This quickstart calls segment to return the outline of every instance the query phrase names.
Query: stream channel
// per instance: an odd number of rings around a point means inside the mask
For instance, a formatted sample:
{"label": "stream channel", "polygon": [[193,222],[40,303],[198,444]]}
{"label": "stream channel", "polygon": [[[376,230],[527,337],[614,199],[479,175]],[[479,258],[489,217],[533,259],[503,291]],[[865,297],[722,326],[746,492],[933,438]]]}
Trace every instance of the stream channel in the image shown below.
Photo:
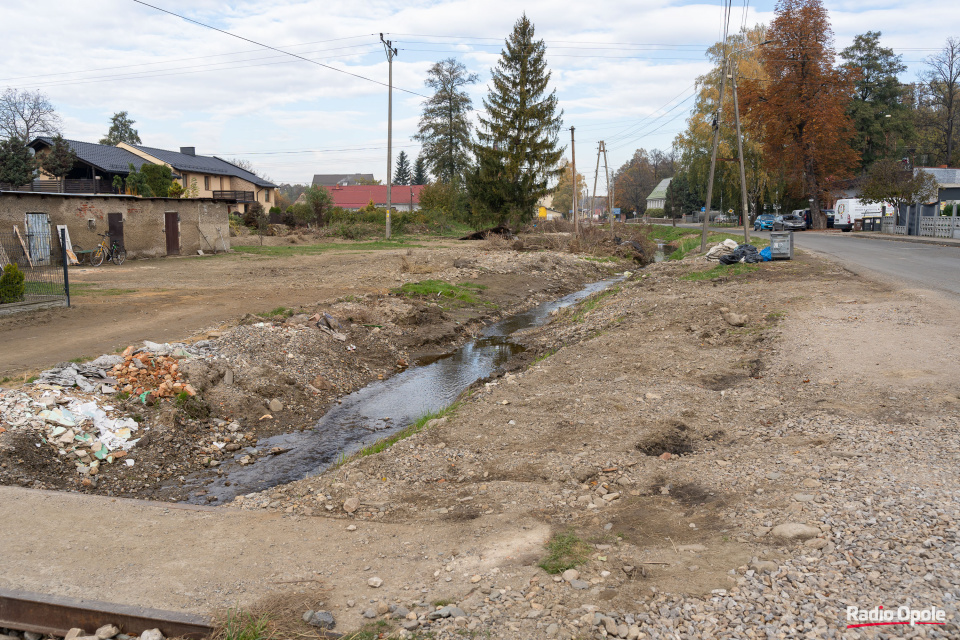
{"label": "stream channel", "polygon": [[206,489],[206,495],[193,495],[186,501],[199,504],[211,502],[206,496],[211,496],[221,504],[237,496],[260,491],[322,472],[341,456],[350,454],[417,421],[421,417],[449,406],[473,383],[490,375],[512,356],[525,350],[523,346],[511,340],[510,336],[517,331],[545,324],[553,310],[571,305],[622,280],[618,277],[593,283],[578,291],[504,319],[485,328],[477,338],[448,354],[421,359],[415,365],[383,381],[376,381],[345,397],[325,414],[312,429],[260,439],[256,447],[235,452],[235,460],[256,450],[263,452],[278,446],[288,452],[278,455],[263,455],[251,464],[244,466],[228,460],[222,466],[224,473],[205,486],[200,485],[201,478],[191,478],[192,490]]}

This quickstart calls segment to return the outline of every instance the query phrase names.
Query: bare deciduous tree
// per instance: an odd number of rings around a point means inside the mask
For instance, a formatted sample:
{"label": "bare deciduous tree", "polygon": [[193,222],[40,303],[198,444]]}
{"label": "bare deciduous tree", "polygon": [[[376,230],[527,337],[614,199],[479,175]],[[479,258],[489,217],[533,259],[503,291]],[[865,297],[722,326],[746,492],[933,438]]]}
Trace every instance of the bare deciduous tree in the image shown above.
{"label": "bare deciduous tree", "polygon": [[46,95],[39,91],[32,92],[13,88],[7,88],[0,97],[0,133],[6,138],[19,138],[28,143],[39,135],[56,135],[60,133],[62,123],[60,117]]}

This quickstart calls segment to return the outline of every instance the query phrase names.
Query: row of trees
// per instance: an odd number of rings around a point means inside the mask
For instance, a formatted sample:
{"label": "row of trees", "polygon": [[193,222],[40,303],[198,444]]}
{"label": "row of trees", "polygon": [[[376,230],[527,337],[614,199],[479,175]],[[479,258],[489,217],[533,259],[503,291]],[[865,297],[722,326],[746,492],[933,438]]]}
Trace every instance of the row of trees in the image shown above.
{"label": "row of trees", "polygon": [[[915,82],[903,83],[899,77],[907,70],[901,56],[881,44],[881,32],[871,31],[857,36],[851,45],[837,54],[827,11],[820,0],[778,0],[774,22],[742,31],[707,51],[716,68],[698,79],[699,92],[685,131],[676,138],[677,177],[671,185],[673,191],[689,188],[697,201],[705,195],[714,127],[720,126],[718,157],[737,158],[733,96],[729,86],[722,104],[718,104],[722,74],[738,83],[743,131],[743,149],[750,209],[758,214],[769,203],[786,209],[811,207],[816,227],[826,225],[820,209],[840,191],[858,185],[866,198],[902,201],[935,195],[935,186],[929,178],[912,176],[913,166],[959,163],[957,115],[960,105],[960,40],[949,38],[941,52],[928,58]],[[714,200],[741,211],[741,197],[737,163],[719,162],[716,169]]]}
{"label": "row of trees", "polygon": [[437,63],[430,69],[425,83],[434,93],[424,104],[418,131],[414,138],[422,144],[421,158],[439,186],[431,192],[431,204],[477,226],[526,222],[534,215],[536,203],[550,191],[551,184],[565,172],[560,163],[563,152],[559,139],[563,113],[558,107],[555,91],[550,89],[551,74],[547,66],[545,43],[535,37],[535,27],[524,14],[516,23],[507,39],[496,67],[491,70],[491,88],[483,103],[476,127],[471,126],[469,116],[473,103],[465,88],[477,82],[479,77],[455,59],[447,59]]}

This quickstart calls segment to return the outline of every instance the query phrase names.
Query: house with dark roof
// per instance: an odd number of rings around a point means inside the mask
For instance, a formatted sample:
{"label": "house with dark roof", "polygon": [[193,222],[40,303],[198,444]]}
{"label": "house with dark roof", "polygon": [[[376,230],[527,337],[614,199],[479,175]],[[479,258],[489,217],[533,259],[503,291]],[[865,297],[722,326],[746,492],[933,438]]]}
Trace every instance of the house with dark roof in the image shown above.
{"label": "house with dark roof", "polygon": [[[209,198],[229,202],[229,211],[243,213],[248,203],[259,202],[268,210],[276,201],[276,185],[219,157],[197,155],[194,147],[181,147],[180,152],[124,143],[114,146],[66,140],[77,157],[75,165],[62,182],[43,172],[32,184],[16,189],[20,191],[108,194],[114,193],[113,180],[115,176],[127,177],[131,163],[137,171],[145,164],[169,165],[176,179],[185,190],[185,197]],[[28,145],[39,155],[46,153],[54,145],[51,137],[38,137]]]}
{"label": "house with dark roof", "polygon": [[366,185],[372,184],[374,180],[373,174],[364,174],[357,173],[353,174],[315,174],[311,185],[328,187],[333,186],[343,186]]}
{"label": "house with dark roof", "polygon": [[236,202],[236,211],[243,213],[248,204],[259,201],[267,210],[276,203],[276,185],[252,173],[218,157],[197,155],[194,147],[181,147],[179,152],[150,147],[120,143],[117,148],[130,152],[146,161],[169,166],[178,177],[187,194],[192,192],[193,197],[210,198],[217,200],[231,200]]}
{"label": "house with dark roof", "polygon": [[[28,191],[107,194],[115,192],[112,184],[115,176],[127,177],[131,163],[137,170],[148,161],[126,150],[113,146],[90,143],[74,140],[64,140],[77,157],[73,168],[65,177],[64,182],[54,181],[52,176],[42,173],[36,183],[20,190]],[[53,146],[53,138],[45,136],[34,139],[28,146],[40,157]]]}

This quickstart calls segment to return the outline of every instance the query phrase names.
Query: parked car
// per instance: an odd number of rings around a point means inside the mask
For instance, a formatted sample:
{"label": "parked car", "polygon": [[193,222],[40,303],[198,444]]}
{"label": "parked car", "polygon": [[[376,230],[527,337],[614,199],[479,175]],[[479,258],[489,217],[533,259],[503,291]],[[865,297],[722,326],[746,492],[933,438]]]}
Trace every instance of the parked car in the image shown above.
{"label": "parked car", "polygon": [[774,230],[779,230],[798,231],[806,229],[806,221],[804,217],[798,214],[789,214],[781,216],[777,216],[773,226]]}
{"label": "parked car", "polygon": [[773,230],[773,223],[776,217],[772,214],[762,214],[757,217],[754,223],[754,231],[767,230]]}

